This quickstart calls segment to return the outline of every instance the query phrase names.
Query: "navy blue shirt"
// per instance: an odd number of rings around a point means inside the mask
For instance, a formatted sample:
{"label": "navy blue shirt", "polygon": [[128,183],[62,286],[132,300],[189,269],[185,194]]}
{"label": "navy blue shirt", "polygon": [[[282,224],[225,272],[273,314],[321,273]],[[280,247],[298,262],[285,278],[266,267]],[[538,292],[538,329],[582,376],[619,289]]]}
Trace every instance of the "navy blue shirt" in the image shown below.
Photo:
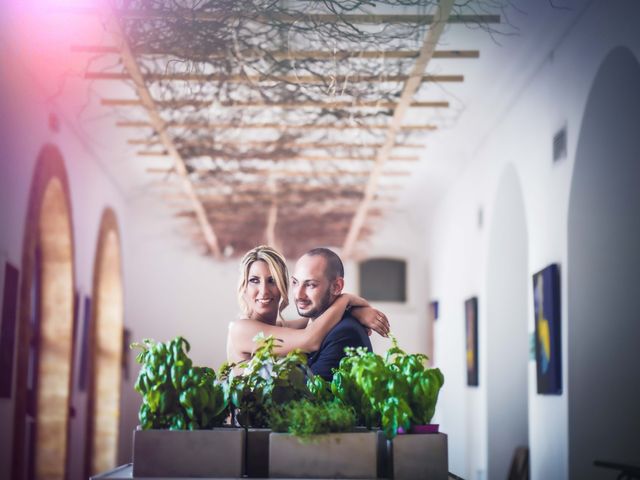
{"label": "navy blue shirt", "polygon": [[331,381],[333,376],[332,368],[337,368],[341,359],[345,356],[344,351],[344,347],[365,347],[372,352],[372,345],[365,329],[358,321],[346,311],[342,319],[327,335],[324,339],[318,351],[309,354],[308,361],[308,365],[313,373],[320,376],[326,380]]}

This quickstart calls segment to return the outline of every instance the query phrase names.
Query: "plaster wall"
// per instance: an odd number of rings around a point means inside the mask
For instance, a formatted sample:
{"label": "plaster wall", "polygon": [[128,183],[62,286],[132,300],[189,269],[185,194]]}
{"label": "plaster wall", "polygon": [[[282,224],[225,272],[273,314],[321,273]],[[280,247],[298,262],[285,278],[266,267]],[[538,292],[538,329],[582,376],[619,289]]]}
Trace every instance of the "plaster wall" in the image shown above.
{"label": "plaster wall", "polygon": [[[436,357],[448,381],[439,405],[439,417],[443,430],[450,433],[450,470],[469,479],[493,478],[487,475],[488,462],[487,427],[489,421],[487,399],[488,368],[487,357],[487,325],[490,321],[486,307],[487,292],[494,287],[488,259],[490,248],[486,229],[477,229],[477,213],[482,208],[485,225],[492,225],[494,213],[500,208],[495,203],[498,181],[508,165],[514,167],[522,187],[528,242],[528,283],[532,274],[551,263],[560,263],[563,369],[563,394],[559,396],[536,395],[535,366],[530,363],[528,378],[528,419],[532,479],[569,478],[568,386],[568,336],[572,333],[568,323],[567,280],[567,233],[568,203],[576,152],[576,145],[591,84],[604,58],[616,46],[625,45],[638,57],[640,50],[640,40],[631,19],[638,16],[638,4],[629,1],[601,2],[589,2],[576,19],[557,40],[542,63],[534,68],[493,124],[485,126],[486,135],[471,151],[468,165],[439,205],[428,230],[429,280],[432,298],[440,300],[442,314],[436,329]],[[463,300],[475,294],[479,296],[480,387],[466,387],[464,367],[464,323]],[[568,130],[568,156],[557,163],[552,163],[552,137],[563,124]],[[530,332],[534,329],[532,294],[528,291],[527,325]],[[509,338],[503,336],[496,340],[508,342]],[[516,306],[504,305],[508,310]]]}

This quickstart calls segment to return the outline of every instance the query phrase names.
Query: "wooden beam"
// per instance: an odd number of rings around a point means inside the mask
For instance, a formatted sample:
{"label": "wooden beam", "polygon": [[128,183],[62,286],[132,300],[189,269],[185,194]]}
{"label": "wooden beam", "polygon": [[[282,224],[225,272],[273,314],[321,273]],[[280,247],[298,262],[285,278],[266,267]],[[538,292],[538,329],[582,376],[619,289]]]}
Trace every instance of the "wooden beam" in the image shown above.
{"label": "wooden beam", "polygon": [[271,198],[271,202],[267,216],[267,225],[265,233],[265,236],[267,244],[278,250],[281,250],[280,246],[277,242],[276,235],[276,226],[278,218],[278,202],[279,202],[277,186],[274,178],[270,177],[268,180],[269,193]]}
{"label": "wooden beam", "polygon": [[[156,73],[146,74],[142,77],[148,82],[159,81],[180,81],[238,83],[258,83],[281,82],[292,84],[321,84],[326,82],[349,83],[393,83],[406,82],[409,77],[405,75],[330,75],[326,76],[310,75],[280,75],[276,76],[244,75],[203,74],[186,72],[188,73]],[[131,76],[124,72],[85,72],[84,78],[88,80],[130,80]],[[421,82],[430,82],[439,83],[464,81],[464,75],[421,75]]]}
{"label": "wooden beam", "polygon": [[[323,177],[369,177],[369,171],[359,170],[325,170],[319,171],[291,170],[272,170],[268,169],[254,170],[244,170],[234,170],[223,173],[231,174],[240,173],[279,177],[306,177],[310,178]],[[161,174],[165,175],[175,173],[175,168],[148,167],[145,171],[151,174]],[[412,172],[406,171],[383,171],[382,176],[393,176],[397,177],[404,176],[410,176]],[[221,172],[213,172],[208,169],[199,169],[195,172],[201,175],[212,174]],[[255,185],[262,185],[262,183]]]}
{"label": "wooden beam", "polygon": [[[209,146],[221,148],[227,147],[242,146],[261,147],[280,146],[284,148],[302,148],[313,149],[336,148],[346,148],[350,149],[359,148],[368,148],[375,149],[383,147],[383,143],[360,143],[356,144],[348,143],[332,143],[310,142],[287,142],[279,145],[277,141],[257,141],[245,140],[247,141],[223,142],[217,141],[212,144],[200,142],[186,142],[184,146]],[[130,145],[159,145],[160,141],[153,139],[147,139],[142,138],[138,139],[130,139],[126,142]],[[396,143],[395,148],[418,149],[422,149],[426,146],[419,144],[402,144]]]}
{"label": "wooden beam", "polygon": [[[308,14],[300,12],[292,11],[284,13],[265,15],[256,14],[253,18],[254,21],[264,23],[277,21],[283,23],[300,23],[304,22],[325,23],[377,24],[433,24],[436,18],[432,15],[426,14],[345,14],[341,15],[331,14]],[[194,21],[229,21],[235,18],[215,12],[195,11],[189,8],[177,8],[169,12],[149,9],[140,9],[114,10],[115,15],[124,18],[142,20],[157,20],[181,18]],[[456,14],[448,16],[447,23],[452,24],[493,24],[500,23],[500,15],[492,14]],[[58,13],[66,13],[86,15],[100,15],[101,11],[95,7],[73,6],[59,6],[54,10]]]}
{"label": "wooden beam", "polygon": [[130,48],[118,19],[110,8],[107,13],[107,21],[108,29],[112,34],[116,44],[120,50],[123,63],[135,85],[137,94],[145,106],[150,119],[150,123],[158,134],[164,147],[174,159],[176,171],[180,177],[186,194],[190,200],[192,206],[208,247],[216,258],[222,258],[217,238],[212,226],[209,221],[204,207],[197,197],[194,186],[189,179],[186,164],[175,147],[166,129],[166,124],[157,110],[152,97],[145,84],[142,73]]}
{"label": "wooden beam", "polygon": [[[247,206],[252,207],[250,213],[255,215],[255,206],[257,201],[266,203],[275,200],[281,203],[277,206],[284,209],[300,202],[317,203],[323,204],[313,208],[319,213],[322,212],[322,208],[328,208],[334,205],[349,205],[353,207],[353,214],[358,206],[358,198],[353,196],[349,197],[343,197],[334,194],[330,191],[325,191],[318,194],[305,194],[305,192],[297,192],[296,194],[280,195],[274,197],[268,192],[263,192],[260,194],[243,193],[230,195],[218,195],[202,194],[199,199],[208,205],[228,206],[232,207],[230,212],[234,213],[233,206],[247,204]],[[167,196],[162,200],[172,201],[184,208],[184,198]],[[257,216],[262,215],[258,211]]]}
{"label": "wooden beam", "polygon": [[[378,50],[373,51],[361,50],[338,51],[316,50],[301,50],[267,51],[254,49],[241,51],[237,55],[243,58],[259,58],[267,56],[277,61],[286,60],[342,60],[351,58],[360,59],[409,59],[418,57],[420,51],[412,50],[394,50],[390,51]],[[479,50],[440,50],[434,52],[433,58],[444,59],[479,59]],[[120,52],[115,47],[99,45],[73,45],[70,50],[75,53],[108,54],[117,54]],[[136,49],[134,53],[138,55],[167,55],[170,53],[147,49]],[[229,58],[229,52],[213,52],[208,58],[212,60]]]}
{"label": "wooden beam", "polygon": [[[338,109],[364,109],[368,108],[383,109],[394,109],[398,103],[394,102],[373,101],[361,102],[337,101],[331,102],[313,101],[297,102],[272,102],[268,103],[254,102],[216,103],[212,101],[188,100],[175,100],[171,101],[155,101],[158,108],[180,108],[186,106],[190,106],[204,108],[212,106],[226,108],[275,108],[288,109],[311,108]],[[138,107],[143,105],[139,100],[129,99],[102,99],[100,103],[104,106],[123,107]],[[450,105],[448,101],[417,101],[411,103],[410,108],[448,108]]]}
{"label": "wooden beam", "polygon": [[437,9],[422,45],[419,56],[408,79],[405,83],[398,106],[394,111],[394,115],[388,130],[384,147],[380,149],[365,191],[365,195],[357,211],[352,220],[342,251],[345,258],[349,258],[353,255],[356,242],[363,227],[367,216],[367,212],[373,201],[382,169],[389,157],[392,149],[396,142],[397,133],[401,130],[402,122],[406,111],[421,83],[421,77],[432,57],[443,31],[444,27],[450,18],[454,0],[440,0]]}
{"label": "wooden beam", "polygon": [[[177,100],[163,101],[153,100],[157,108],[179,108],[187,106],[201,108],[211,107],[215,102],[200,100],[186,99],[184,100]],[[135,99],[107,99],[103,98],[100,105],[114,107],[143,107],[142,101]]]}
{"label": "wooden beam", "polygon": [[[340,125],[334,124],[320,125],[316,124],[296,125],[290,125],[278,123],[252,124],[246,124],[242,125],[234,124],[219,124],[211,123],[207,124],[200,122],[165,122],[164,128],[178,127],[182,128],[205,129],[209,130],[216,129],[243,130],[241,129],[265,129],[288,130],[343,130],[347,129],[368,130],[385,130],[389,127],[385,125]],[[154,128],[152,122],[144,121],[117,121],[115,126],[123,128]],[[438,129],[433,125],[404,125],[396,128],[405,131],[430,131]]]}
{"label": "wooden beam", "polygon": [[[291,158],[287,158],[286,161],[309,161],[313,162],[318,161],[372,161],[376,160],[376,157],[366,156],[348,156],[344,157],[338,156],[292,156]],[[170,155],[167,151],[139,151],[135,153],[139,156],[150,157],[166,157]],[[220,158],[238,161],[271,161],[273,158],[238,158],[231,156],[224,158],[223,155],[214,155],[215,158]],[[388,159],[392,161],[405,161],[412,162],[419,161],[420,157],[416,156],[393,156]]]}

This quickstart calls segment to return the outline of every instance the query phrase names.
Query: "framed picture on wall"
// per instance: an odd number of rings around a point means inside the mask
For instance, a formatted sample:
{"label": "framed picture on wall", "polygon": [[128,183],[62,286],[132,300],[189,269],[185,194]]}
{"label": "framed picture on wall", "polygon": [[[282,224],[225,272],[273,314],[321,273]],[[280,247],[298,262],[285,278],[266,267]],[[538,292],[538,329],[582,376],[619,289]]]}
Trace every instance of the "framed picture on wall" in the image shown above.
{"label": "framed picture on wall", "polygon": [[0,398],[11,398],[12,393],[14,353],[15,349],[18,302],[19,271],[16,267],[7,262],[4,265],[3,277],[0,277],[0,285],[2,285],[2,289],[0,325]]}
{"label": "framed picture on wall", "polygon": [[467,381],[467,386],[479,386],[478,375],[478,300],[476,296],[465,300],[466,349]]}
{"label": "framed picture on wall", "polygon": [[83,392],[87,391],[89,380],[89,365],[91,352],[90,351],[91,308],[91,298],[88,296],[83,296],[81,308],[78,309],[78,314],[82,320],[82,334],[80,348],[80,358],[78,384],[79,390]]}
{"label": "framed picture on wall", "polygon": [[557,264],[552,264],[539,272],[533,275],[533,288],[535,331],[535,345],[537,388],[538,394],[562,394],[562,374],[561,370],[562,364],[560,315],[560,287],[559,268]]}
{"label": "framed picture on wall", "polygon": [[438,319],[439,315],[439,303],[436,299],[435,301],[431,301],[429,305],[429,313],[432,320],[435,321]]}
{"label": "framed picture on wall", "polygon": [[123,328],[122,335],[122,351],[121,362],[122,374],[123,380],[128,381],[130,377],[129,360],[131,350],[130,346],[132,342],[132,337],[131,330],[127,328]]}

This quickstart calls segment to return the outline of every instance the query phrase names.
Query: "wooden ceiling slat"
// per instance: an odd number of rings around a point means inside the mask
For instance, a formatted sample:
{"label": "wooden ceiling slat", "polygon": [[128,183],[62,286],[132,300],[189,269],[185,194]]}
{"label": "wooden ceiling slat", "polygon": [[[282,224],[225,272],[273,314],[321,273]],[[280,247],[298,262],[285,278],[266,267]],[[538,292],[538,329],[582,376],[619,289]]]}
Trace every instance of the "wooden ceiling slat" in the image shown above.
{"label": "wooden ceiling slat", "polygon": [[[313,162],[320,161],[376,161],[376,156],[308,156],[296,155],[286,159],[286,161],[298,161],[296,160]],[[148,157],[164,157],[169,156],[169,153],[164,151],[140,151],[135,153],[139,156]],[[213,158],[220,158],[237,161],[272,161],[274,158],[235,158],[231,156],[225,158],[221,155],[214,155]],[[416,156],[393,156],[388,159],[396,162],[407,161],[412,162],[419,161],[420,157]]]}
{"label": "wooden ceiling slat", "polygon": [[[347,129],[368,130],[388,129],[388,125],[353,125],[319,124],[291,125],[276,123],[254,124],[223,124],[195,122],[165,122],[165,127],[177,127],[199,129],[225,129],[229,130],[262,129],[293,130],[343,130]],[[154,128],[150,121],[117,121],[115,126],[123,128]],[[438,129],[433,125],[405,125],[397,127],[399,130],[412,131],[429,131]]]}
{"label": "wooden ceiling slat", "polygon": [[[203,142],[186,142],[180,145],[187,146],[207,146],[220,148],[225,147],[240,146],[267,147],[276,145],[285,148],[304,148],[313,149],[336,148],[348,148],[350,149],[359,148],[375,149],[383,147],[383,143],[348,143],[302,142],[288,142],[280,144],[273,141],[255,141],[247,140],[233,142],[217,141],[212,144]],[[142,139],[132,139],[128,140],[128,144],[133,145],[160,145],[159,141],[155,139]],[[424,145],[419,144],[397,143],[393,148],[418,149],[424,149]]]}
{"label": "wooden ceiling slat", "polygon": [[[266,76],[252,75],[203,74],[187,72],[189,73],[148,73],[143,75],[144,81],[188,81],[201,82],[248,83],[271,82],[295,84],[321,84],[325,82],[350,83],[393,83],[406,82],[409,77],[405,75],[329,75],[325,76],[309,75],[288,75]],[[122,81],[131,79],[130,75],[124,72],[103,72],[91,71],[84,74],[84,78],[88,80],[113,80]],[[464,75],[421,75],[421,82],[430,82],[439,83],[464,81]]]}
{"label": "wooden ceiling slat", "polygon": [[[362,102],[352,102],[344,101],[324,102],[320,101],[314,102],[309,101],[305,102],[284,102],[274,103],[252,102],[216,103],[212,101],[192,100],[177,100],[173,101],[155,101],[156,105],[160,108],[178,108],[186,106],[201,107],[208,107],[212,106],[226,108],[278,108],[287,109],[310,108],[337,109],[363,109],[367,108],[388,109],[396,108],[397,102],[378,102],[374,101]],[[143,105],[139,100],[131,99],[101,99],[101,105],[108,106],[137,107]],[[415,101],[410,104],[410,108],[448,108],[450,105],[448,101]]]}
{"label": "wooden ceiling slat", "polygon": [[[416,50],[395,50],[391,51],[377,50],[342,50],[338,51],[316,50],[296,50],[274,51],[252,50],[242,50],[237,55],[243,58],[255,58],[267,55],[275,60],[330,60],[354,58],[363,59],[394,59],[417,58],[420,52]],[[479,59],[479,50],[438,50],[434,52],[433,58],[444,59]],[[101,45],[71,45],[71,51],[75,53],[110,54],[119,54],[117,47]],[[134,53],[138,55],[166,55],[170,52],[161,52],[157,50],[150,50],[136,49]],[[218,59],[229,58],[229,51],[210,53],[209,59],[213,60]]]}
{"label": "wooden ceiling slat", "polygon": [[[317,23],[333,23],[344,22],[354,24],[434,24],[436,16],[428,14],[308,14],[300,12],[292,12],[261,16],[257,14],[251,17],[256,22],[267,22],[272,24],[274,20],[284,23],[299,23],[305,20]],[[149,9],[138,9],[116,10],[115,14],[122,18],[144,20],[159,20],[175,18],[183,18],[194,21],[213,21],[217,22],[223,20],[233,21],[235,17],[223,16],[219,13],[211,12],[195,11],[188,8],[175,9],[171,16],[166,11]],[[481,24],[485,25],[500,23],[500,15],[490,14],[454,14],[447,18],[446,23],[453,24]],[[101,10],[95,7],[88,7],[67,5],[55,7],[57,12],[87,15],[101,15]]]}
{"label": "wooden ceiling slat", "polygon": [[[244,173],[257,175],[283,177],[307,177],[311,178],[320,177],[367,177],[370,173],[367,171],[333,170],[314,171],[294,170],[273,170],[269,169],[259,170],[233,170],[226,172],[219,172],[208,169],[196,169],[196,173],[201,175],[221,173],[230,174]],[[165,168],[151,167],[146,169],[146,173],[165,174],[170,174],[176,171],[172,168]],[[410,171],[383,171],[381,175],[392,176],[410,176]]]}

